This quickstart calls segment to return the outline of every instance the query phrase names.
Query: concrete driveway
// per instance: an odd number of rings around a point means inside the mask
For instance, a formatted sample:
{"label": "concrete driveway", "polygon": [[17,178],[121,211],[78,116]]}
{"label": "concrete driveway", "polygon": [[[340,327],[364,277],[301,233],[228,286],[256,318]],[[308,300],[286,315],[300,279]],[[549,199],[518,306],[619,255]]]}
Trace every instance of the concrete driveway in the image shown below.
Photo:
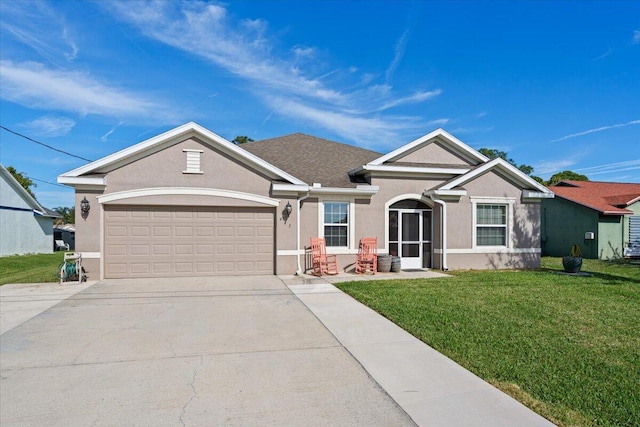
{"label": "concrete driveway", "polygon": [[151,425],[155,426],[268,425],[414,425],[411,420],[325,327],[276,276],[205,278],[159,280],[115,280],[99,282],[6,332],[0,338],[0,422],[3,426],[18,425]]}

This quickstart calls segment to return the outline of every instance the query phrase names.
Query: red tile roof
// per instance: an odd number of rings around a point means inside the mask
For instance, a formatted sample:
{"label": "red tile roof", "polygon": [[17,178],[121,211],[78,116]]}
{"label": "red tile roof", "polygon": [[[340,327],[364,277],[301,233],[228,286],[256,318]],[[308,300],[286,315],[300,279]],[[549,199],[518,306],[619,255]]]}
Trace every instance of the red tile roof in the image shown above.
{"label": "red tile roof", "polygon": [[577,203],[595,210],[606,215],[618,215],[633,214],[633,211],[625,208],[640,200],[640,184],[636,183],[615,183],[607,182],[566,180],[554,186],[548,188],[554,192],[556,196]]}

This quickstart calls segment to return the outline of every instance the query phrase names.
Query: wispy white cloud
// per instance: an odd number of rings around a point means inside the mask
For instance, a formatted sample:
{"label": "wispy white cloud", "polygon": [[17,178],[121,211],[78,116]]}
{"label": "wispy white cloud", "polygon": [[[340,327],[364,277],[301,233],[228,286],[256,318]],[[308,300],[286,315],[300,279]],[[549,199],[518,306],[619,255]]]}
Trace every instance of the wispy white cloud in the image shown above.
{"label": "wispy white cloud", "polygon": [[600,55],[592,59],[592,61],[598,61],[603,59],[607,57],[611,54],[613,50],[610,47],[607,51]]}
{"label": "wispy white cloud", "polygon": [[109,136],[114,133],[117,129],[119,127],[125,123],[121,121],[122,122],[120,122],[114,126],[108,131],[100,138],[102,142],[107,142]]}
{"label": "wispy white cloud", "polygon": [[[489,132],[495,129],[493,126],[474,126],[470,127],[457,127],[449,130],[451,133],[456,135],[459,134],[480,133]],[[503,151],[508,151],[503,148],[499,148]],[[497,147],[491,146],[491,148],[499,149]]]}
{"label": "wispy white cloud", "polygon": [[127,118],[145,118],[151,121],[165,120],[173,124],[180,120],[174,112],[167,109],[163,103],[129,91],[102,83],[87,73],[49,68],[40,63],[30,62],[15,63],[4,59],[0,64],[0,84],[2,88],[0,95],[3,99],[36,109],[47,109],[77,113],[82,116],[93,114],[112,117]]}
{"label": "wispy white cloud", "polygon": [[640,124],[640,120],[635,120],[625,123],[605,126],[588,130],[564,136],[560,138],[550,141],[553,142],[558,142],[572,138],[583,136],[589,134],[608,130],[627,126]]}
{"label": "wispy white cloud", "polygon": [[588,175],[599,175],[604,174],[617,173],[623,171],[636,170],[640,169],[640,159],[611,163],[600,165],[583,168],[576,169],[575,171]]}
{"label": "wispy white cloud", "polygon": [[0,22],[0,27],[6,35],[29,47],[51,63],[58,64],[62,62],[75,60],[79,52],[79,48],[63,16],[46,2],[38,0],[34,1],[0,1],[0,14],[2,18]]}
{"label": "wispy white cloud", "polygon": [[297,46],[293,46],[292,51],[296,57],[301,58],[310,58],[314,56],[315,54],[315,49],[311,47]]}
{"label": "wispy white cloud", "polygon": [[406,47],[409,37],[410,32],[407,28],[396,44],[394,51],[395,55],[392,61],[389,65],[386,71],[385,76],[385,80],[387,84],[390,84],[392,78],[395,71],[399,65],[404,55]]}
{"label": "wispy white cloud", "polygon": [[397,146],[396,136],[398,131],[409,129],[421,129],[424,124],[420,119],[413,117],[404,117],[396,116],[387,119],[375,118],[366,118],[344,112],[337,112],[311,106],[308,104],[299,102],[291,98],[273,97],[268,100],[274,110],[295,120],[312,122],[321,127],[327,128],[348,139],[359,142],[360,146],[370,147],[372,142],[382,145]]}
{"label": "wispy white cloud", "polygon": [[110,8],[121,18],[139,28],[146,36],[195,55],[224,68],[228,71],[257,85],[301,96],[305,96],[324,101],[339,102],[346,102],[345,96],[338,91],[326,87],[319,82],[294,71],[292,64],[271,55],[271,46],[266,37],[267,24],[260,20],[244,20],[237,23],[227,16],[227,10],[216,4],[160,2],[137,2],[136,7],[132,7],[132,2],[108,2],[104,5]]}
{"label": "wispy white cloud", "polygon": [[[393,130],[393,134],[397,136],[399,132],[413,128],[420,119],[396,121],[397,117],[388,117],[382,114],[385,110],[402,105],[419,103],[433,99],[441,93],[440,89],[421,91],[408,95],[397,95],[389,85],[374,84],[375,73],[364,74],[355,89],[348,89],[352,83],[357,67],[321,72],[318,61],[304,61],[317,53],[317,48],[297,45],[280,55],[275,47],[279,44],[269,36],[268,23],[262,20],[239,20],[229,15],[227,9],[219,4],[206,4],[198,2],[136,2],[133,8],[131,2],[104,2],[104,6],[120,19],[134,26],[145,36],[191,54],[225,70],[248,83],[248,89],[278,114],[288,115],[292,111],[288,106],[295,105],[308,121],[357,142],[357,135],[372,136],[371,132],[360,131],[365,128]],[[396,46],[394,60],[386,71],[390,77],[402,58],[409,34],[408,30],[401,38]],[[353,124],[357,130],[351,130],[344,123]],[[274,99],[285,100],[289,102],[278,102],[274,109]],[[292,61],[290,52],[294,53]]]}
{"label": "wispy white cloud", "polygon": [[420,103],[434,98],[438,96],[442,93],[443,90],[437,89],[430,91],[418,92],[412,95],[400,98],[394,99],[379,107],[376,111],[382,111],[394,107],[402,105]]}
{"label": "wispy white cloud", "polygon": [[31,121],[20,124],[20,127],[26,129],[31,134],[38,136],[56,137],[66,135],[72,130],[76,123],[73,119],[66,117],[46,115],[38,118]]}
{"label": "wispy white cloud", "polygon": [[634,30],[632,39],[632,43],[635,44],[640,44],[640,30]]}

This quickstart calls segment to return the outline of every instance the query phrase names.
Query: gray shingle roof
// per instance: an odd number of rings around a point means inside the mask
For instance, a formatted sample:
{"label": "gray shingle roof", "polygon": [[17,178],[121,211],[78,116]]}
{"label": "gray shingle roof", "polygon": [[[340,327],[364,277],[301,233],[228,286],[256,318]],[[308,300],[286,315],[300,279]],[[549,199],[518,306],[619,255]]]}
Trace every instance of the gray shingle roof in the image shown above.
{"label": "gray shingle roof", "polygon": [[351,179],[348,172],[381,156],[383,154],[368,150],[300,133],[243,144],[239,146],[308,184],[321,183],[323,187],[355,187],[358,183]]}

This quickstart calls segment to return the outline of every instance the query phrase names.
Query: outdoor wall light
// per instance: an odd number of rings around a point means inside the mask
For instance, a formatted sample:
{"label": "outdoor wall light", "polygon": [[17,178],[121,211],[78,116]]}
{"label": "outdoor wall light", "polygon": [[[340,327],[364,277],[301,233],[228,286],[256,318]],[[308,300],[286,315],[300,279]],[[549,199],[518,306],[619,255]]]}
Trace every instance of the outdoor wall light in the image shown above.
{"label": "outdoor wall light", "polygon": [[90,204],[88,200],[84,197],[80,204],[81,215],[83,219],[86,219],[90,210]]}
{"label": "outdoor wall light", "polygon": [[292,208],[293,209],[290,203],[288,201],[283,211],[283,219],[285,223],[285,225],[287,221],[292,212]]}

